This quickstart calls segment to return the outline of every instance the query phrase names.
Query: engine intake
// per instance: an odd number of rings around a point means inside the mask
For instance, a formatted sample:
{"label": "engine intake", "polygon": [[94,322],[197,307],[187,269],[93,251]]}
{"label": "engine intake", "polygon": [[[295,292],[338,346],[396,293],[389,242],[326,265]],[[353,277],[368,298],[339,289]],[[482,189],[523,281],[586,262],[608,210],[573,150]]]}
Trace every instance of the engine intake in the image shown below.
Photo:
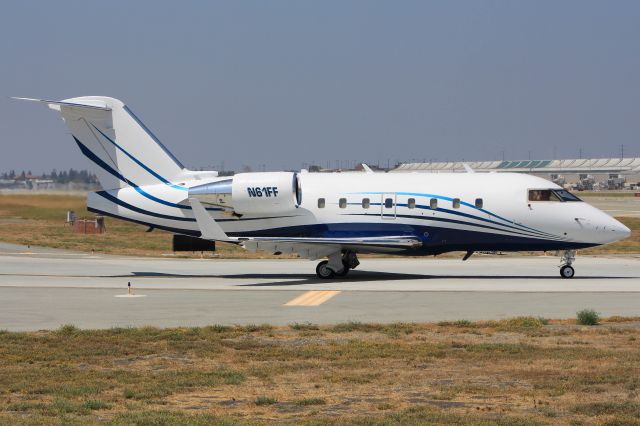
{"label": "engine intake", "polygon": [[204,204],[223,208],[240,215],[269,214],[279,214],[294,211],[299,205],[301,201],[301,190],[297,173],[288,172],[267,172],[265,173],[242,173],[234,175],[233,178],[210,183],[190,188],[189,197],[197,198]]}

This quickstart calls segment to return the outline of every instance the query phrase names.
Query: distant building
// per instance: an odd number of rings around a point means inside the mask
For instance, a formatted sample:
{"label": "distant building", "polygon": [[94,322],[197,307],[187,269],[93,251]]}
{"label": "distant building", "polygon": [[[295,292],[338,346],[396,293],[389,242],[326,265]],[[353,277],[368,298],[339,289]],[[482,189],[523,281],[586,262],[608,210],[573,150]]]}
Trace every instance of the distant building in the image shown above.
{"label": "distant building", "polygon": [[580,190],[603,189],[633,189],[640,188],[640,158],[628,158],[584,159],[549,160],[488,161],[412,163],[403,163],[390,172],[423,172],[427,173],[466,172],[465,164],[472,168],[475,172],[511,172],[532,174],[555,182],[561,185]]}

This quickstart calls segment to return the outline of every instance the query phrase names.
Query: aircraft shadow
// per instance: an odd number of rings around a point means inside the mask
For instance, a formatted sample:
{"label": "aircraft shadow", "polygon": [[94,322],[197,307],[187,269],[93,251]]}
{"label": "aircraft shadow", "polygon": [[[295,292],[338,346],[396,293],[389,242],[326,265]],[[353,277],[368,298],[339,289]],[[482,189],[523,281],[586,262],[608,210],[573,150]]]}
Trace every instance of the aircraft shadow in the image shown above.
{"label": "aircraft shadow", "polygon": [[[318,279],[315,275],[307,274],[283,273],[271,273],[223,274],[204,274],[200,275],[188,274],[178,274],[154,272],[134,272],[130,275],[117,276],[120,278],[131,277],[150,278],[154,277],[163,278],[191,278],[195,279],[210,278],[235,280],[256,279],[270,279],[270,282],[239,284],[237,286],[250,287],[291,286],[314,284],[343,283],[372,282],[447,279],[468,280],[554,280],[561,281],[561,277],[550,276],[504,275],[437,275],[363,271],[351,271],[347,277],[339,277],[329,280]],[[574,277],[572,281],[612,279],[633,279],[637,277],[589,276],[583,277]]]}

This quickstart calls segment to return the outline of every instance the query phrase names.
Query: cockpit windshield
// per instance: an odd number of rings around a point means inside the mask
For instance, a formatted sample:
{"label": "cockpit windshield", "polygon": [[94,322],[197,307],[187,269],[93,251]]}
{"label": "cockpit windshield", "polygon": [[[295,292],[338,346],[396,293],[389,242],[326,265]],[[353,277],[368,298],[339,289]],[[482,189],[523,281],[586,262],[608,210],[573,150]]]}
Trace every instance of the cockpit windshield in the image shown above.
{"label": "cockpit windshield", "polygon": [[569,192],[563,189],[530,189],[529,192],[529,201],[546,201],[567,202],[582,201],[577,197]]}
{"label": "cockpit windshield", "polygon": [[582,200],[578,198],[578,197],[566,190],[562,189],[556,189],[552,191],[563,201],[582,201]]}

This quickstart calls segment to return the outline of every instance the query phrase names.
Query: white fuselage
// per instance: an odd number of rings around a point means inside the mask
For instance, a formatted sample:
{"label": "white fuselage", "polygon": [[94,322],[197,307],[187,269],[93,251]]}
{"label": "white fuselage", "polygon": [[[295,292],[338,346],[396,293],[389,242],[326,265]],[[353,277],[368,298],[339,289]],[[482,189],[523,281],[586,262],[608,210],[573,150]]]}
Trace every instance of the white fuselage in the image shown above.
{"label": "white fuselage", "polygon": [[[599,245],[619,240],[629,235],[629,229],[603,212],[582,201],[529,201],[530,189],[561,189],[556,185],[543,179],[523,174],[499,173],[442,173],[436,174],[414,173],[303,173],[298,174],[300,192],[299,204],[293,201],[289,210],[271,214],[267,211],[256,214],[233,215],[223,209],[209,208],[209,212],[227,234],[237,236],[342,238],[396,235],[414,236],[422,240],[422,248],[411,253],[433,254],[456,250],[495,250],[508,251],[570,249]],[[201,235],[188,202],[188,188],[233,177],[200,179],[194,171],[194,179],[170,185],[163,183],[92,193],[87,203],[90,210],[179,233]],[[377,251],[369,247],[366,251]]]}
{"label": "white fuselage", "polygon": [[[630,233],[629,229],[611,217],[573,196],[549,181],[524,174],[502,173],[374,173],[370,171],[357,173],[314,173],[300,172],[241,173],[230,177],[219,177],[216,171],[200,172],[187,170],[121,100],[102,96],[85,96],[58,101],[31,99],[59,112],[69,128],[78,147],[94,166],[102,190],[88,195],[88,208],[93,211],[177,233],[221,241],[238,242],[246,248],[295,252],[309,258],[329,257],[327,265],[335,274],[357,266],[350,253],[365,252],[390,252],[400,254],[435,254],[455,250],[466,250],[468,255],[477,250],[498,251],[567,250],[604,244],[626,238]],[[321,264],[317,272],[322,277],[330,276]],[[567,254],[565,264],[570,267],[571,258]],[[574,276],[571,270],[563,277]]]}

